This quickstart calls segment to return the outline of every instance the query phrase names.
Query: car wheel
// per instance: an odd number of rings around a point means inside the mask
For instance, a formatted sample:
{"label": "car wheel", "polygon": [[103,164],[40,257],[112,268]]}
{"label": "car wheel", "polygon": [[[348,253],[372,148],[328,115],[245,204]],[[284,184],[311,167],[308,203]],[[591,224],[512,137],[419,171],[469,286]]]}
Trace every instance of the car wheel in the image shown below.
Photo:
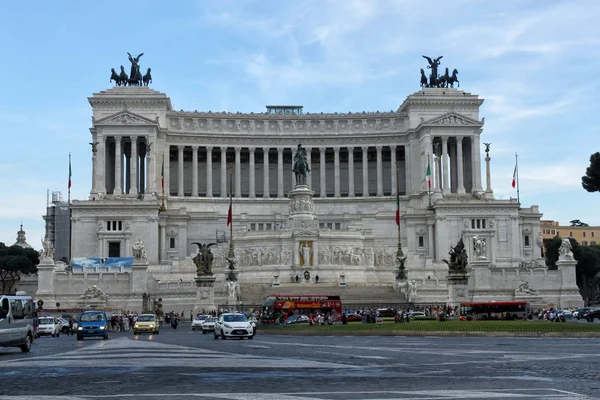
{"label": "car wheel", "polygon": [[56,337],[56,334],[53,333],[51,336],[54,337]]}
{"label": "car wheel", "polygon": [[202,330],[202,334],[206,334],[207,332],[204,330]]}
{"label": "car wheel", "polygon": [[159,334],[159,330],[158,330],[154,333],[158,335]]}
{"label": "car wheel", "polygon": [[195,327],[192,326],[192,330],[195,331]]}
{"label": "car wheel", "polygon": [[23,353],[26,353],[30,351],[32,343],[32,339],[30,335],[28,334],[25,339],[25,343],[20,346],[20,348]]}
{"label": "car wheel", "polygon": [[77,340],[79,341],[83,339],[82,336],[78,335],[77,336]]}
{"label": "car wheel", "polygon": [[103,340],[107,340],[108,338],[108,334],[106,334],[103,336]]}
{"label": "car wheel", "polygon": [[216,340],[218,339],[217,333],[216,335],[216,330],[213,335],[214,337],[213,336],[214,340]]}
{"label": "car wheel", "polygon": [[60,336],[60,332],[61,331],[57,332],[56,337],[59,337]]}
{"label": "car wheel", "polygon": [[221,334],[221,338],[222,340],[226,340],[227,338],[225,334],[224,333],[223,331]]}
{"label": "car wheel", "polygon": [[248,338],[249,340],[253,340],[254,335],[250,336]]}

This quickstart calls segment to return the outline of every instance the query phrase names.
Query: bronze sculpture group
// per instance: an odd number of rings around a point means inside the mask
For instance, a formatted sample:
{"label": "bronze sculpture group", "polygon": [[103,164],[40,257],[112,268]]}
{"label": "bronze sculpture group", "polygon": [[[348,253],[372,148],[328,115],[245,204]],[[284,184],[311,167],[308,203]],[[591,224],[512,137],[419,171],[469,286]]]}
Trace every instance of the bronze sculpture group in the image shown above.
{"label": "bronze sculpture group", "polygon": [[199,250],[197,255],[193,259],[193,261],[196,266],[197,274],[198,276],[205,275],[212,275],[212,264],[214,257],[210,249],[211,246],[217,245],[217,243],[213,243],[203,244],[196,242],[191,243],[198,245]]}
{"label": "bronze sculpture group", "polygon": [[449,269],[449,273],[460,274],[466,274],[466,268],[468,264],[468,257],[462,237],[458,242],[456,246],[452,247],[449,252],[450,257],[450,261],[443,259],[443,261],[448,265]]}
{"label": "bronze sculpture group", "polygon": [[443,88],[454,87],[454,83],[457,83],[458,87],[460,87],[459,81],[457,76],[459,72],[455,68],[450,76],[449,68],[445,68],[445,72],[442,76],[438,74],[438,67],[441,63],[440,61],[443,56],[440,56],[432,60],[429,56],[421,56],[426,59],[430,65],[426,67],[432,71],[429,76],[429,80],[424,71],[421,67],[421,76],[420,83],[421,87],[434,88]]}
{"label": "bronze sculpture group", "polygon": [[140,57],[145,53],[141,53],[136,57],[132,57],[130,53],[127,53],[131,64],[130,74],[128,76],[122,64],[120,67],[120,73],[117,73],[113,67],[111,70],[111,76],[109,82],[114,81],[117,86],[147,86],[152,83],[151,68],[148,68],[146,74],[142,75],[140,70],[139,61]]}

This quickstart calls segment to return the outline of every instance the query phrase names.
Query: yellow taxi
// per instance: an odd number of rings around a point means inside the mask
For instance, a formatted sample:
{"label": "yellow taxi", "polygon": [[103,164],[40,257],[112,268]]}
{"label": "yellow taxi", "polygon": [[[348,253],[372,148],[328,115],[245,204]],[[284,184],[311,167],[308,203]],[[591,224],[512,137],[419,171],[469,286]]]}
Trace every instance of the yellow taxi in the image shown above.
{"label": "yellow taxi", "polygon": [[160,327],[158,318],[153,314],[142,314],[138,316],[138,317],[133,326],[133,331],[134,335],[138,335],[143,332],[154,334],[159,334],[159,327]]}

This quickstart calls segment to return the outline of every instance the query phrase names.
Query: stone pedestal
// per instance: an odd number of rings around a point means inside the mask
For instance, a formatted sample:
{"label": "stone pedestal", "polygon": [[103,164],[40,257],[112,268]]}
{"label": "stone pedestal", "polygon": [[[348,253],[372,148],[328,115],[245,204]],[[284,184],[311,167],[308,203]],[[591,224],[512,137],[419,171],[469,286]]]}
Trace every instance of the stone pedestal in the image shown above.
{"label": "stone pedestal", "polygon": [[453,308],[460,306],[460,303],[469,301],[468,284],[469,275],[465,274],[450,274],[447,276],[448,288],[448,295],[447,306],[451,306]]}
{"label": "stone pedestal", "polygon": [[147,292],[147,277],[149,264],[141,262],[134,262],[131,267],[131,293],[135,295],[140,295]]}
{"label": "stone pedestal", "polygon": [[306,185],[296,185],[289,195],[290,201],[290,219],[295,221],[302,220],[312,220],[316,219],[314,211],[314,204],[313,200],[314,192]]}
{"label": "stone pedestal", "polygon": [[[543,301],[543,300],[541,295],[521,295],[515,294],[514,299],[514,301],[519,302],[527,302],[530,304],[531,308],[544,307],[548,306],[548,303]],[[555,305],[553,306],[557,306],[559,305]]]}
{"label": "stone pedestal", "polygon": [[583,307],[584,301],[576,284],[576,267],[577,261],[567,259],[559,260],[556,264],[561,274],[562,282],[560,292],[560,308],[574,308]]}
{"label": "stone pedestal", "polygon": [[197,287],[197,291],[193,313],[195,315],[197,315],[203,311],[209,312],[212,311],[216,311],[216,308],[214,298],[214,285],[216,278],[212,275],[202,275],[194,278]]}
{"label": "stone pedestal", "polygon": [[55,264],[52,258],[43,258],[37,266],[38,270],[38,288],[36,296],[45,295],[54,295],[55,290],[54,285],[54,276]]}

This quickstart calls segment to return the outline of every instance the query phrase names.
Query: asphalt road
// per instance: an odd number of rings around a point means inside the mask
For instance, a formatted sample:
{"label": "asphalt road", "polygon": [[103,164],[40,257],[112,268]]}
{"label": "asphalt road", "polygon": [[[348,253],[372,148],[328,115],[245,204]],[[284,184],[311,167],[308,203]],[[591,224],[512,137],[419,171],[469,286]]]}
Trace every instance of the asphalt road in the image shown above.
{"label": "asphalt road", "polygon": [[250,400],[370,399],[600,399],[600,339],[582,339],[481,338],[306,336],[263,335],[259,331],[254,340],[214,340],[213,336],[190,331],[189,322],[175,330],[165,327],[159,335],[135,336],[131,333],[112,333],[108,341],[93,338],[78,342],[74,336],[44,337],[35,341],[31,353],[24,354],[18,349],[0,349],[0,399],[70,400],[75,399],[191,399],[195,398]]}

